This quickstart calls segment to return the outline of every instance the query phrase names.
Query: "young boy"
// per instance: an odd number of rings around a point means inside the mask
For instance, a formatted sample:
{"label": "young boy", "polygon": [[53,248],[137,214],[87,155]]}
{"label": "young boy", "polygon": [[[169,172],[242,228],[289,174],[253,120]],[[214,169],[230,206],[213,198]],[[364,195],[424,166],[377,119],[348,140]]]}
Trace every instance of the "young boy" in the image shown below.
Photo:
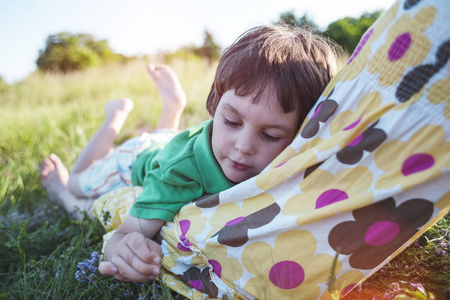
{"label": "young boy", "polygon": [[133,166],[133,184],[143,185],[143,191],[138,197],[128,216],[105,246],[105,261],[100,266],[100,271],[125,281],[146,281],[154,279],[160,271],[161,249],[152,239],[166,221],[170,221],[182,206],[206,193],[217,193],[258,174],[293,140],[303,120],[312,107],[335,72],[334,54],[326,41],[303,29],[283,26],[260,26],[252,29],[243,34],[233,45],[226,49],[219,62],[217,72],[207,102],[207,108],[213,120],[204,122],[182,132],[172,139],[166,147],[156,153],[150,148],[139,155]]}

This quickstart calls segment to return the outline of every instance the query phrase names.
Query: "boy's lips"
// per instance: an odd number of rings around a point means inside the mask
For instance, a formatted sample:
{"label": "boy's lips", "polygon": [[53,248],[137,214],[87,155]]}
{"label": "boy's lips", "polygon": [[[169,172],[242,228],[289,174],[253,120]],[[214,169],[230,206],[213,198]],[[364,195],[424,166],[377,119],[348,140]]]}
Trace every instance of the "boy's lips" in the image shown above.
{"label": "boy's lips", "polygon": [[241,163],[240,163],[231,159],[230,158],[231,165],[235,170],[240,171],[244,171],[246,170],[251,167],[245,164]]}

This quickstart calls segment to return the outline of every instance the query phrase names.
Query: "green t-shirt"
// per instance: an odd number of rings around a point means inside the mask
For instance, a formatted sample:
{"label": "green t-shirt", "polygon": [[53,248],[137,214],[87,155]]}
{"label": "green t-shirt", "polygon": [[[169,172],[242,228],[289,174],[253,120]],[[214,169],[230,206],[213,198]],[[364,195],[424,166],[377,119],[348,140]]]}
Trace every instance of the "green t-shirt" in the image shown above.
{"label": "green t-shirt", "polygon": [[143,189],[129,213],[135,217],[146,219],[161,219],[170,222],[181,207],[205,194],[216,194],[231,187],[235,184],[228,180],[215,159],[211,149],[210,137],[212,129],[212,119],[194,126],[178,134],[165,147],[161,144],[150,147],[140,154],[133,166],[133,185],[143,185]]}

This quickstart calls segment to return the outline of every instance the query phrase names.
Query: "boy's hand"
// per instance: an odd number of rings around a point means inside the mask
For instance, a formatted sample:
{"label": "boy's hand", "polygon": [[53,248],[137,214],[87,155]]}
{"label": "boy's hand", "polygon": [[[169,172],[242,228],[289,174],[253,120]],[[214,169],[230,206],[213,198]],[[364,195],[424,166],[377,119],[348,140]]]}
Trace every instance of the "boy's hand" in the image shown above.
{"label": "boy's hand", "polygon": [[160,271],[160,265],[162,252],[160,246],[153,241],[147,238],[143,234],[136,232],[125,234],[117,244],[113,255],[108,258],[109,262],[102,262],[99,267],[99,271],[103,274],[110,275],[119,280],[124,281],[145,282],[156,278]]}
{"label": "boy's hand", "polygon": [[121,281],[145,282],[155,279],[160,271],[160,266],[162,255],[162,248],[155,242],[152,239],[161,228],[165,221],[158,219],[138,219],[128,214],[124,221],[108,241],[105,247],[104,255],[106,262],[102,262],[99,267],[99,271],[103,274],[110,275]]}

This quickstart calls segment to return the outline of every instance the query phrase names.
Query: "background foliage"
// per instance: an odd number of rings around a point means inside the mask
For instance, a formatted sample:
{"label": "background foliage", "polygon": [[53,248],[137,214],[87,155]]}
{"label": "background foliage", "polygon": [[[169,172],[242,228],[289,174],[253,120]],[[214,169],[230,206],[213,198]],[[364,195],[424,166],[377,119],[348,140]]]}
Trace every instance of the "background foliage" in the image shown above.
{"label": "background foliage", "polygon": [[[52,72],[68,73],[69,72],[82,70],[102,65],[121,62],[123,63],[136,58],[134,57],[127,57],[121,54],[114,53],[110,47],[107,40],[96,40],[95,37],[89,34],[74,34],[66,32],[48,36],[45,49],[40,51],[39,56],[36,63],[39,70],[47,73]],[[184,46],[174,53],[166,53],[166,56],[172,56],[172,58],[179,58],[181,52],[184,59],[197,57],[200,58],[205,58],[211,63],[219,58],[221,49],[215,42],[213,36],[210,32],[205,31],[203,45],[199,47],[193,46]]]}
{"label": "background foliage", "polygon": [[[52,35],[47,38],[45,49],[40,50],[39,56],[36,62],[39,70],[45,72],[60,72],[64,73],[81,70],[111,63],[126,62],[136,57],[126,57],[122,54],[114,53],[110,47],[107,40],[98,40],[93,36],[89,34],[75,34],[64,32]],[[346,17],[330,23],[326,29],[321,30],[317,24],[306,14],[300,17],[296,17],[292,11],[288,11],[281,14],[277,22],[285,23],[297,26],[304,26],[308,27],[315,33],[327,37],[336,42],[348,54],[354,50],[363,34],[380,15],[382,11],[378,11],[371,13],[366,13],[357,18]],[[206,59],[210,64],[219,59],[222,49],[214,40],[213,34],[206,30],[204,33],[204,41],[201,46],[189,45],[182,46],[176,51],[172,53],[163,53],[167,62],[176,59]]]}
{"label": "background foliage", "polygon": [[377,11],[372,13],[366,13],[358,18],[354,18],[348,17],[338,20],[329,24],[327,28],[323,33],[328,36],[333,40],[337,42],[347,53],[352,53],[358,44],[360,40],[363,35],[367,30],[381,14],[381,11]]}
{"label": "background foliage", "polygon": [[329,38],[334,41],[348,54],[352,53],[358,44],[360,39],[367,30],[376,20],[380,16],[382,12],[381,10],[364,14],[357,18],[347,17],[337,20],[331,23],[323,30],[306,14],[297,18],[292,11],[282,13],[280,17],[279,22],[290,24],[297,26],[305,26],[310,28],[315,33]]}
{"label": "background foliage", "polygon": [[49,36],[47,39],[45,49],[40,51],[39,57],[36,62],[39,70],[47,72],[61,72],[66,73],[72,71],[95,67],[101,64],[116,62],[126,60],[125,56],[113,52],[108,44],[107,40],[96,40],[92,35],[86,34],[73,34],[65,32]]}

